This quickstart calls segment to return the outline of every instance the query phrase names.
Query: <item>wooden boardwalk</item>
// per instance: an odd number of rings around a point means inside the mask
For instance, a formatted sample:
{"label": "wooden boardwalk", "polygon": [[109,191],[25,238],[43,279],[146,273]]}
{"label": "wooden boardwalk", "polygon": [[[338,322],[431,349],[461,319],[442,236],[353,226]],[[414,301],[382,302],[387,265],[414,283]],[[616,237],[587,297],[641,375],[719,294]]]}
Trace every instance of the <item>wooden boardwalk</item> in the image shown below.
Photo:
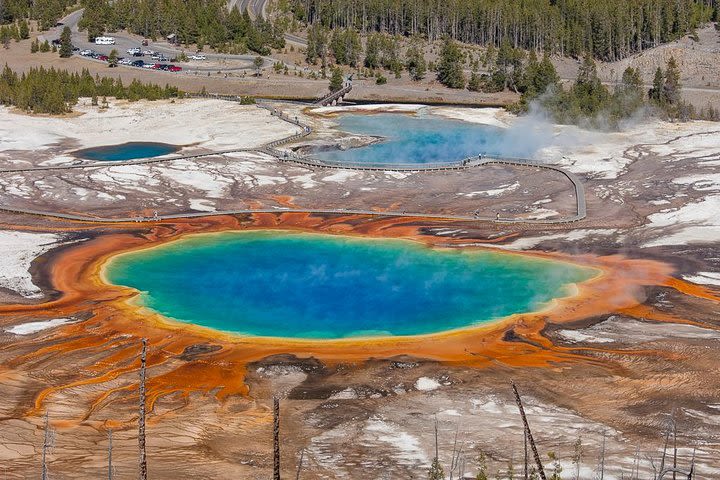
{"label": "wooden boardwalk", "polygon": [[[365,171],[415,172],[432,172],[465,170],[491,164],[508,165],[553,170],[565,176],[573,185],[576,201],[576,213],[570,216],[553,219],[496,218],[468,215],[434,214],[419,212],[334,209],[292,209],[283,207],[263,209],[237,209],[208,212],[189,212],[174,214],[165,214],[149,217],[108,217],[18,208],[0,205],[0,212],[40,216],[73,221],[95,223],[133,223],[228,215],[237,215],[259,213],[285,213],[346,214],[389,217],[423,218],[519,224],[559,224],[575,222],[586,218],[586,206],[584,186],[577,176],[561,168],[527,159],[486,157],[470,158],[456,162],[421,164],[396,164],[380,165],[336,163],[299,156],[293,152],[280,151],[276,147],[296,141],[312,133],[310,126],[290,117],[266,102],[259,102],[256,106],[267,110],[282,120],[300,127],[301,132],[256,148],[242,148],[188,155],[172,155],[142,159],[120,161],[85,163],[69,165],[40,166],[11,169],[0,169],[0,174],[46,171],[51,172],[78,169],[92,169],[171,162],[241,152],[256,152],[271,155],[279,161],[292,163],[312,169],[320,168]],[[242,97],[227,95],[192,95],[201,98],[215,98],[230,101],[240,102]]]}

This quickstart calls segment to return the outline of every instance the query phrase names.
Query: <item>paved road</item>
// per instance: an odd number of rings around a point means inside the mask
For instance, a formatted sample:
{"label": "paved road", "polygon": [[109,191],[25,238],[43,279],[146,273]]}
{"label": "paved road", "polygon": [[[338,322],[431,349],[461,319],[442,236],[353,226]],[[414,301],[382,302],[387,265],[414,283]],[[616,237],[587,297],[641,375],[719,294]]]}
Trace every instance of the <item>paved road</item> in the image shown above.
{"label": "paved road", "polygon": [[[252,19],[259,18],[266,18],[267,10],[266,12],[268,0],[228,0],[228,8],[230,9],[237,5],[241,12],[247,10],[249,15]],[[285,33],[284,37],[286,41],[294,43],[303,47],[307,47],[307,40],[304,38],[293,34]]]}
{"label": "paved road", "polygon": [[[566,176],[574,186],[577,204],[576,214],[564,218],[535,220],[507,218],[492,218],[475,215],[460,215],[434,214],[419,212],[393,211],[379,212],[372,210],[326,209],[293,209],[282,207],[263,209],[247,209],[225,210],[213,212],[190,212],[143,217],[107,217],[7,207],[0,205],[0,211],[93,223],[108,223],[149,222],[228,215],[263,213],[301,213],[324,214],[361,215],[379,217],[401,217],[526,224],[558,224],[579,221],[586,217],[585,195],[583,186],[579,179],[573,174],[557,167],[532,163],[527,160],[493,159],[495,158],[474,159],[447,165],[367,166],[331,165],[307,158],[287,157],[275,148],[283,144],[295,141],[312,133],[311,127],[289,117],[268,103],[259,103],[258,107],[268,110],[282,120],[302,128],[301,132],[267,144],[259,149],[238,149],[186,156],[178,156],[63,166],[32,167],[21,169],[10,169],[0,170],[0,174],[8,173],[15,174],[26,171],[44,171],[53,172],[75,169],[108,168],[115,166],[166,162],[210,156],[242,151],[257,151],[275,156],[280,161],[291,162],[315,168],[332,168],[356,170],[417,171],[455,170],[473,168],[488,164],[505,164],[554,170]],[[239,101],[239,97],[227,96],[214,96],[229,101]]]}

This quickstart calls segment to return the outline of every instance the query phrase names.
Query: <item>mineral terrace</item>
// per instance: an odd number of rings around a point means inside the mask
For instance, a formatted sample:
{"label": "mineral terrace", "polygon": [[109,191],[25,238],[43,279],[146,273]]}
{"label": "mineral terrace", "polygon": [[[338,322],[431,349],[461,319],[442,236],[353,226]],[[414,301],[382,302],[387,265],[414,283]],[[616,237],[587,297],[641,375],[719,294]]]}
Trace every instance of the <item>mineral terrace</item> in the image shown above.
{"label": "mineral terrace", "polygon": [[[720,128],[717,124],[649,122],[626,126],[621,132],[600,133],[513,117],[501,110],[414,106],[353,107],[359,111],[421,112],[503,127],[519,142],[537,142],[537,161],[567,169],[583,180],[588,217],[575,223],[545,223],[575,215],[577,202],[572,184],[561,173],[532,166],[490,164],[443,172],[362,171],[307,166],[275,158],[262,146],[301,131],[264,109],[217,100],[114,103],[104,112],[86,102],[72,118],[50,119],[0,110],[0,375],[0,463],[7,479],[39,476],[45,410],[57,434],[49,465],[56,478],[99,477],[105,474],[107,428],[113,428],[117,478],[132,478],[136,468],[138,338],[150,338],[148,454],[151,478],[269,478],[272,465],[272,395],[283,396],[282,450],[284,475],[293,476],[302,451],[302,478],[424,478],[434,451],[434,417],[440,425],[440,456],[449,463],[456,432],[462,441],[469,472],[474,472],[479,451],[485,452],[492,471],[521,460],[523,431],[509,384],[513,379],[523,394],[536,441],[545,452],[554,450],[569,470],[574,442],[583,437],[585,475],[592,474],[605,435],[609,479],[628,474],[637,460],[643,473],[653,470],[649,458],[657,458],[669,414],[675,409],[682,463],[696,450],[698,478],[720,478],[720,315]],[[544,313],[508,319],[489,330],[462,337],[423,338],[388,343],[329,346],[251,339],[180,326],[128,304],[126,296],[96,280],[99,261],[112,253],[169,240],[183,233],[248,228],[285,228],[361,235],[411,238],[438,246],[499,248],[566,259],[608,270],[587,295]],[[277,102],[273,107],[314,127],[311,135],[280,148],[290,157],[317,147],[353,147],[377,140],[334,130],[336,108],[312,109]],[[130,141],[152,141],[182,145],[181,159],[127,164],[94,164],[71,156],[75,149]],[[27,211],[76,215],[102,221],[75,220],[17,212]],[[232,210],[262,210],[266,213],[220,214]]]}

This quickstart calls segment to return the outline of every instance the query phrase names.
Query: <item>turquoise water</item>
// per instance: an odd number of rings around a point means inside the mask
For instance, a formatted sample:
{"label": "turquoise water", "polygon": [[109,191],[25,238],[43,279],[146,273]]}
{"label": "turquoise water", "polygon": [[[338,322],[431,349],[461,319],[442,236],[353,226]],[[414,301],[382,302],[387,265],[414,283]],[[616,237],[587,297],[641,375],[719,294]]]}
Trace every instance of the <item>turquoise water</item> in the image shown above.
{"label": "turquoise water", "polygon": [[169,144],[149,142],[131,142],[127,143],[90,148],[76,151],[72,153],[77,157],[97,161],[118,161],[145,158],[149,158],[164,155],[178,151],[181,147]]}
{"label": "turquoise water", "polygon": [[118,256],[107,265],[106,276],[110,282],[139,289],[142,304],[168,317],[220,330],[259,336],[327,339],[371,335],[409,335],[431,333],[473,325],[517,313],[535,310],[550,299],[569,294],[568,284],[585,280],[593,275],[595,271],[563,263],[486,251],[434,250],[411,241],[363,239],[328,235],[281,232],[228,232],[187,237],[156,248]]}
{"label": "turquoise water", "polygon": [[476,157],[480,154],[496,155],[529,156],[537,149],[533,145],[514,141],[505,129],[484,125],[447,119],[432,115],[412,115],[392,113],[384,114],[343,114],[338,119],[340,130],[351,133],[384,137],[381,142],[358,148],[317,152],[313,156],[325,161],[377,164],[417,163],[421,164],[459,161],[469,157]]}

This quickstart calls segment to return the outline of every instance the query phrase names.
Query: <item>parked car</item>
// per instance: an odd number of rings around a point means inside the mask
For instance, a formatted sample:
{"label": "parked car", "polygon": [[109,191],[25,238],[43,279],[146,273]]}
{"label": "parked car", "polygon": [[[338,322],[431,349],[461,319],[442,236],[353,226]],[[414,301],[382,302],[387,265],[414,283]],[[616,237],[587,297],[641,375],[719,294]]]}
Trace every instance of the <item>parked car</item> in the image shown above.
{"label": "parked car", "polygon": [[137,47],[134,47],[129,49],[128,48],[127,52],[129,55],[133,55],[136,53],[141,53],[141,48]]}
{"label": "parked car", "polygon": [[142,65],[143,68],[152,69],[156,68],[155,67],[155,64],[149,63],[144,63],[146,64]]}
{"label": "parked car", "polygon": [[157,53],[152,50],[146,50],[142,52],[143,54],[144,55],[151,56]]}
{"label": "parked car", "polygon": [[132,55],[135,57],[142,57],[143,55],[143,53],[138,51],[138,52],[133,53]]}
{"label": "parked car", "polygon": [[139,67],[141,68],[145,66],[145,62],[142,60],[136,60],[131,62],[131,65],[135,67]]}
{"label": "parked car", "polygon": [[168,70],[168,71],[173,72],[178,72],[182,70],[182,68],[178,66],[173,65],[169,65]]}
{"label": "parked car", "polygon": [[55,24],[55,28],[56,27],[64,26],[64,23],[62,22],[58,22]]}
{"label": "parked car", "polygon": [[85,56],[90,56],[94,53],[92,50],[86,49],[81,51],[80,50],[80,55]]}
{"label": "parked car", "polygon": [[81,50],[77,47],[73,46],[72,48],[72,52],[75,53],[81,52],[79,51]]}
{"label": "parked car", "polygon": [[142,42],[142,46],[148,46],[149,43],[147,39],[144,39]]}
{"label": "parked car", "polygon": [[133,64],[133,60],[129,58],[123,58],[118,60],[118,64],[125,65],[131,65]]}
{"label": "parked car", "polygon": [[208,58],[204,55],[200,54],[195,54],[191,56],[190,55],[190,59],[195,60],[205,60]]}
{"label": "parked car", "polygon": [[106,55],[98,55],[96,58],[99,60],[104,61],[108,61],[109,59],[110,58]]}
{"label": "parked car", "polygon": [[108,37],[100,36],[102,37],[97,37],[94,39],[94,43],[98,45],[114,45],[116,42],[114,37]]}
{"label": "parked car", "polygon": [[59,39],[53,39],[51,42],[52,45],[56,45],[57,46],[61,45],[61,40]]}

